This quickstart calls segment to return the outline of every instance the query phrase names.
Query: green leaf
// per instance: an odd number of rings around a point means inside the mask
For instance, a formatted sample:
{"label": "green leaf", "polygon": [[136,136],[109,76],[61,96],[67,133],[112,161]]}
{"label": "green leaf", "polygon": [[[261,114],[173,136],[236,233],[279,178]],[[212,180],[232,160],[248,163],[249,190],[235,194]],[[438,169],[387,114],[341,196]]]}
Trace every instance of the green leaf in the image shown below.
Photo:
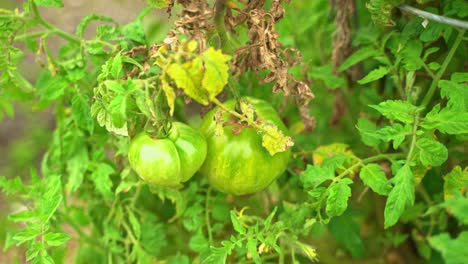
{"label": "green leaf", "polygon": [[152,7],[157,9],[161,9],[169,7],[170,1],[171,0],[146,0],[149,6],[150,5]]}
{"label": "green leaf", "polygon": [[430,245],[442,254],[446,264],[464,264],[468,262],[468,252],[466,249],[466,245],[468,245],[468,232],[465,231],[460,233],[460,234],[456,239],[452,239],[448,233],[442,233],[435,236],[430,237],[429,240]]}
{"label": "green leaf", "polygon": [[334,177],[334,172],[333,168],[329,167],[322,167],[315,165],[310,165],[308,164],[305,171],[302,172],[299,176],[301,181],[306,189],[312,188],[313,189],[317,187],[321,184],[327,180],[332,180]]}
{"label": "green leaf", "polygon": [[37,241],[33,242],[28,245],[28,249],[26,252],[26,261],[30,261],[38,256],[39,254],[43,249],[43,244],[40,242],[35,242]]}
{"label": "green leaf", "polygon": [[166,236],[167,231],[167,225],[158,222],[152,212],[148,215],[144,217],[146,218],[141,223],[141,243],[146,250],[146,251],[155,256],[159,256],[161,252],[166,246],[169,241]]}
{"label": "green leaf", "polygon": [[468,225],[468,198],[461,196],[457,196],[459,197],[454,197],[448,200],[444,203],[444,207],[448,209],[450,209],[450,211],[455,217],[458,221],[464,225]]}
{"label": "green leaf", "polygon": [[234,230],[238,232],[240,234],[246,234],[246,230],[245,228],[239,220],[235,212],[233,211],[230,212],[231,219],[232,225],[233,223]]}
{"label": "green leaf", "polygon": [[48,71],[43,71],[36,83],[37,91],[42,100],[51,101],[63,96],[65,90],[70,84],[66,78],[61,75],[52,76]]}
{"label": "green leaf", "polygon": [[460,166],[456,166],[456,167],[452,169],[452,171],[444,176],[444,199],[447,200],[457,195],[458,195],[462,194],[463,190],[468,186],[468,167],[466,167],[463,171]]}
{"label": "green leaf", "polygon": [[394,123],[394,124],[389,125],[382,128],[377,131],[377,135],[383,140],[388,142],[389,141],[393,141],[393,148],[396,149],[403,143],[406,137],[406,136],[411,135],[412,131],[412,127],[408,124],[404,126],[398,123]]}
{"label": "green leaf", "polygon": [[135,236],[138,239],[140,239],[141,233],[141,228],[140,223],[136,216],[132,210],[128,210],[128,219],[129,221]]}
{"label": "green leaf", "polygon": [[379,145],[381,141],[377,133],[377,128],[376,124],[365,118],[359,118],[358,120],[357,129],[359,130],[361,137],[362,142],[368,146],[375,147],[379,146]]}
{"label": "green leaf", "polygon": [[87,96],[79,92],[78,92],[76,93],[75,93],[72,99],[72,107],[71,105],[73,119],[78,125],[81,129],[92,132],[94,128],[94,123],[91,114],[90,100]]}
{"label": "green leaf", "polygon": [[45,242],[50,246],[59,246],[65,243],[72,238],[67,234],[63,233],[55,233],[51,232],[46,234],[45,233],[44,238]]}
{"label": "green leaf", "polygon": [[62,186],[61,177],[58,175],[49,175],[45,180],[45,193],[42,194],[42,198],[39,202],[37,210],[39,218],[43,224],[46,224],[55,212],[60,205],[63,199],[62,190]]}
{"label": "green leaf", "polygon": [[122,57],[120,53],[118,53],[112,60],[112,62],[110,72],[112,76],[114,79],[118,79],[122,70],[123,65],[122,61]]}
{"label": "green leaf", "polygon": [[365,185],[369,186],[373,191],[381,195],[386,195],[390,192],[391,188],[390,184],[386,177],[384,171],[383,173],[382,167],[377,164],[368,164],[360,170],[360,177],[363,181]]}
{"label": "green leaf", "polygon": [[108,200],[112,200],[114,197],[114,195],[112,191],[112,186],[113,184],[111,179],[110,178],[110,174],[111,176],[114,172],[115,174],[115,169],[113,167],[106,163],[101,163],[93,170],[92,174],[91,179],[94,183],[96,189],[104,198]]}
{"label": "green leaf", "polygon": [[362,61],[375,56],[379,55],[379,51],[375,49],[376,48],[370,46],[366,46],[353,53],[350,57],[347,58],[339,68],[339,72],[342,72],[346,70],[352,66]]}
{"label": "green leaf", "polygon": [[17,193],[23,193],[27,190],[20,177],[15,177],[14,179],[8,180],[3,176],[0,176],[0,187],[2,188],[2,192],[6,194],[7,195],[9,195]]}
{"label": "green leaf", "polygon": [[378,105],[369,105],[373,108],[380,112],[384,116],[392,120],[396,120],[400,121],[404,123],[413,123],[415,118],[415,114],[421,110],[418,107],[413,105],[407,101],[395,100],[389,100],[382,102]]}
{"label": "green leaf", "polygon": [[398,170],[395,176],[392,180],[394,185],[388,196],[384,212],[384,227],[387,228],[394,225],[402,214],[407,206],[411,206],[414,205],[415,195],[415,178],[409,166],[406,164]]}
{"label": "green leaf", "polygon": [[211,247],[210,251],[210,255],[201,262],[204,264],[222,264],[226,263],[226,261],[227,257],[231,250],[231,249],[226,247],[220,248]]}
{"label": "green leaf", "polygon": [[[461,83],[468,82],[468,72],[456,72],[452,74],[450,80],[457,83]],[[440,86],[440,83],[439,84]]]}
{"label": "green leaf", "polygon": [[403,62],[404,68],[408,71],[415,71],[419,70],[422,66],[423,62],[420,57],[421,57],[422,52],[423,48],[422,42],[416,39],[411,39],[405,44],[403,48],[399,54],[401,57]]}
{"label": "green leaf", "polygon": [[361,233],[360,226],[352,217],[351,213],[347,211],[342,215],[337,217],[333,217],[328,224],[328,229],[335,239],[337,243],[345,247],[351,254],[355,258],[364,257],[365,248],[360,233]]}
{"label": "green leaf", "polygon": [[34,211],[26,210],[25,211],[21,211],[16,213],[9,214],[8,216],[8,220],[15,222],[27,222],[32,220],[36,217],[37,217],[35,212]]}
{"label": "green leaf", "polygon": [[437,83],[441,89],[440,92],[442,98],[448,98],[449,100],[446,106],[452,110],[463,112],[468,110],[468,84],[462,83],[457,83],[453,81],[441,80]]}
{"label": "green leaf", "polygon": [[345,79],[338,76],[333,73],[333,67],[331,64],[327,64],[323,66],[314,67],[310,70],[310,74],[312,78],[318,80],[322,80],[325,84],[326,87],[330,89],[336,89],[342,87],[346,87],[346,81]]}
{"label": "green leaf", "polygon": [[379,68],[375,69],[370,72],[364,77],[360,80],[358,80],[358,83],[361,84],[366,84],[380,79],[387,75],[389,71],[389,68],[384,66],[380,66]]}
{"label": "green leaf", "polygon": [[326,212],[329,217],[338,216],[342,214],[346,209],[348,205],[348,199],[351,195],[351,188],[348,186],[354,182],[348,178],[344,178],[338,182],[333,184],[329,191],[327,200],[326,205]]}
{"label": "green leaf", "polygon": [[15,233],[12,238],[16,245],[18,246],[28,241],[30,241],[34,239],[38,236],[42,234],[41,225],[33,223],[30,223],[23,229]]}
{"label": "green leaf", "polygon": [[192,236],[189,242],[189,248],[197,252],[203,252],[208,249],[209,249],[209,241],[203,236],[202,232],[196,232],[198,233],[194,236]]}
{"label": "green leaf", "polygon": [[448,156],[448,151],[446,147],[442,144],[432,139],[424,138],[420,138],[422,139],[417,140],[416,145],[420,151],[419,156],[420,154],[420,160],[423,165],[439,166],[447,160]]}
{"label": "green leaf", "polygon": [[66,186],[67,190],[73,193],[80,187],[83,181],[84,174],[87,170],[89,161],[87,147],[83,145],[77,150],[75,155],[69,159],[67,163],[68,181]]}
{"label": "green leaf", "polygon": [[62,1],[60,0],[33,0],[36,5],[41,6],[47,6],[58,7],[62,7],[64,6]]}
{"label": "green leaf", "polygon": [[455,111],[448,108],[444,108],[440,111],[440,106],[438,103],[426,116],[423,121],[421,125],[423,128],[430,129],[437,129],[441,132],[447,134],[464,134],[468,133],[468,112],[464,111]]}
{"label": "green leaf", "polygon": [[202,54],[201,59],[202,57],[205,72],[203,76],[202,83],[203,88],[207,91],[208,96],[210,100],[217,96],[220,92],[221,93],[224,87],[228,83],[229,71],[229,67],[227,63],[231,58],[230,56],[223,54],[221,50],[215,50],[214,48],[210,47]]}
{"label": "green leaf", "polygon": [[253,235],[252,229],[249,229],[249,234],[247,240],[246,246],[249,253],[255,263],[258,264],[262,263],[262,261],[258,253],[257,248],[258,241],[254,237],[254,233]]}

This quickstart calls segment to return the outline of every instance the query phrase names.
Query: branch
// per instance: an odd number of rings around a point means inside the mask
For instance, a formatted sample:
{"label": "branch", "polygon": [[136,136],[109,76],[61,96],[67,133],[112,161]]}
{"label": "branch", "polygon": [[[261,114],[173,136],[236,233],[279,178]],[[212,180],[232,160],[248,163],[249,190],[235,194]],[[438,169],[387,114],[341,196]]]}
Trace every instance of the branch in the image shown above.
{"label": "branch", "polygon": [[445,24],[465,29],[468,29],[468,22],[466,21],[459,20],[433,14],[404,4],[401,5],[397,7],[403,11],[417,15],[423,18]]}

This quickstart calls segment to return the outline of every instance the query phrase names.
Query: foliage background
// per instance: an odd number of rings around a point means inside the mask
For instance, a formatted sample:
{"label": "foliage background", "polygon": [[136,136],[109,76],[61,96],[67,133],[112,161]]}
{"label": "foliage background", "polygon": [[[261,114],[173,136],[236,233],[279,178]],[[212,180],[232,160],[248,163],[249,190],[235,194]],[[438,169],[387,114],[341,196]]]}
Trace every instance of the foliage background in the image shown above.
{"label": "foliage background", "polygon": [[[334,143],[346,143],[357,157],[367,157],[370,150],[362,144],[373,139],[364,139],[356,128],[368,125],[364,120],[360,125],[358,119],[364,117],[382,122],[377,112],[370,109],[367,105],[378,104],[386,99],[394,98],[397,93],[391,77],[361,85],[355,83],[384,60],[365,60],[354,73],[349,75],[352,80],[352,90],[341,89],[349,81],[342,75],[334,76],[331,62],[333,37],[336,29],[333,19],[334,14],[329,1],[292,1],[287,8],[287,15],[276,27],[283,45],[299,48],[303,55],[303,61],[309,65],[308,74],[313,81],[312,89],[316,98],[310,105],[311,113],[316,119],[316,127],[313,133],[303,133],[299,118],[294,109],[284,109],[282,114],[289,117],[288,123],[295,135],[296,146],[303,146],[303,161],[312,162],[311,151],[318,147]],[[343,215],[332,219],[327,228],[317,225],[306,240],[314,247],[323,263],[343,262],[348,263],[381,263],[385,261],[393,263],[403,263],[412,259],[421,261],[421,256],[429,250],[427,244],[418,244],[417,224],[402,224],[393,229],[383,231],[385,199],[373,192],[364,193],[364,200],[359,195],[365,191],[365,186],[355,184],[349,208]],[[51,131],[54,127],[54,121],[50,110],[34,112],[31,105],[18,102],[14,119],[10,118],[3,119],[0,131],[0,151],[3,157],[0,161],[0,175],[29,177],[31,167],[37,167],[47,144],[51,139]],[[46,19],[72,33],[84,13],[103,13],[113,17],[124,24],[132,20],[144,3],[129,1],[116,1],[109,10],[109,1],[65,1],[65,9],[44,9]],[[428,172],[423,181],[431,202],[442,201],[444,183],[441,176],[456,165],[466,165],[466,133],[458,138],[445,141],[455,142],[445,169],[436,168]],[[357,1],[357,18],[353,22],[353,51],[367,44],[379,43],[395,29],[374,25],[364,1]],[[442,30],[436,24],[430,23],[430,27],[417,33],[423,40],[425,49],[438,45],[442,50],[433,60],[441,64],[455,37],[441,38]],[[0,237],[4,237],[6,230],[12,227],[12,223],[6,221],[6,214],[22,207],[14,198],[0,198]],[[450,79],[450,73],[466,69],[466,47],[464,42],[449,65],[445,79]],[[172,22],[163,25],[155,14],[156,21],[147,21],[147,27],[155,41],[161,38]],[[264,85],[259,89],[260,85],[255,83],[242,89],[240,93],[269,98],[271,85]],[[423,21],[415,16],[407,16],[396,22],[396,28],[401,31],[414,30]],[[27,78],[34,83],[38,69],[30,62],[34,59],[30,58],[22,66]],[[406,223],[416,222],[427,206],[416,203],[413,219],[408,211]],[[459,226],[453,216],[442,216],[435,221],[450,222],[453,234],[458,232]],[[297,175],[306,164],[297,160],[292,163],[290,175]],[[430,84],[430,79],[420,78],[416,86],[425,91]],[[442,263],[442,255],[433,250],[430,259],[431,263]],[[16,253],[13,249],[0,257],[0,261],[9,262]],[[280,182],[295,187],[301,186],[297,181],[281,178]],[[437,6],[437,1],[423,1],[429,10],[438,11],[431,4]],[[280,107],[281,96],[275,96],[272,103]],[[448,8],[449,15],[467,18],[465,14],[456,14]],[[409,52],[406,60],[422,55]],[[423,201],[427,194],[419,193],[417,201]],[[7,8],[13,8],[17,3],[6,2]],[[386,50],[389,55],[393,47],[391,42]],[[247,199],[240,202],[238,206],[252,202]],[[344,231],[350,239],[341,241]],[[299,76],[302,69],[298,68],[292,71]],[[193,114],[193,123],[197,123],[197,115]],[[248,75],[244,83],[251,82]],[[293,187],[292,198],[296,195]],[[402,74],[395,71],[394,76]],[[304,214],[311,212],[304,209]],[[304,208],[295,208],[299,211]],[[351,259],[353,255],[357,260]]]}

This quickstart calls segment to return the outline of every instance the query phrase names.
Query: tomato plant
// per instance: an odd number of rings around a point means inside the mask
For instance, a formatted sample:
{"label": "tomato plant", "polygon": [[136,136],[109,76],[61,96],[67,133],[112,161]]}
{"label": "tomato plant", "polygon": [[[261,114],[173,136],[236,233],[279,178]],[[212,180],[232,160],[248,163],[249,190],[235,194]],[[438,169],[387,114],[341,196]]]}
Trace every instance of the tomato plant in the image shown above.
{"label": "tomato plant", "polygon": [[[1,0],[0,5],[0,238],[1,263],[282,263],[468,263],[465,248],[468,242],[468,184],[467,153],[468,123],[466,54],[468,5],[464,0],[293,0],[151,0],[143,1]],[[119,14],[116,18],[98,13]]]}
{"label": "tomato plant", "polygon": [[[222,116],[215,118],[217,111],[223,111],[217,107],[205,116],[200,129],[207,139],[208,149],[208,154],[201,171],[202,175],[208,177],[209,183],[219,190],[236,195],[241,195],[255,193],[265,188],[275,180],[286,170],[291,154],[290,150],[271,155],[262,145],[262,137],[256,129],[246,124],[239,123],[231,120],[229,113],[223,113]],[[253,98],[247,98],[246,103],[253,107],[252,114],[256,115],[256,119],[265,122],[270,122],[279,128],[282,132],[287,133],[287,129],[272,106],[265,101]],[[236,101],[232,100],[224,103],[225,107],[231,110],[235,109]],[[218,131],[218,123],[221,123],[222,129]]]}
{"label": "tomato plant", "polygon": [[144,181],[151,185],[158,186],[174,187],[189,180],[201,166],[205,160],[207,148],[205,138],[196,130],[180,122],[174,122],[171,126],[169,133],[166,138],[153,138],[144,131],[131,140],[128,154],[130,163],[132,167]]}

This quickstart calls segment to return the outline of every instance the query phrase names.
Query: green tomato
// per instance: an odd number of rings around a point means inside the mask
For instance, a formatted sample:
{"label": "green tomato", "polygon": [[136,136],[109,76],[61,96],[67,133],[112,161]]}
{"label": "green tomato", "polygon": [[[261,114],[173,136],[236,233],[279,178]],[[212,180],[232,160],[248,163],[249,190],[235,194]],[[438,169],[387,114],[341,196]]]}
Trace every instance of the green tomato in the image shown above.
{"label": "green tomato", "polygon": [[[208,178],[210,184],[218,190],[235,195],[243,195],[257,192],[265,188],[280,176],[287,169],[291,154],[290,150],[272,155],[262,146],[262,136],[258,133],[256,129],[248,127],[236,127],[231,123],[223,127],[223,133],[220,135],[216,135],[216,123],[214,119],[214,113],[220,109],[216,107],[204,117],[201,127],[201,130],[207,140],[208,150],[207,157],[200,171],[204,175]],[[287,128],[281,120],[275,109],[265,101],[253,98],[245,98],[245,100],[254,106],[258,118],[265,121],[269,121],[276,125],[286,136],[288,133]],[[235,101],[231,100],[224,103],[225,106],[231,110],[235,108]],[[223,113],[222,119],[227,122],[231,120],[228,113]]]}
{"label": "green tomato", "polygon": [[131,140],[128,156],[131,166],[144,181],[152,186],[175,187],[188,180],[193,176],[203,163],[206,156],[207,150],[206,140],[200,132],[185,124],[178,122],[173,122],[168,137],[159,139],[151,137],[144,132],[139,134]]}

